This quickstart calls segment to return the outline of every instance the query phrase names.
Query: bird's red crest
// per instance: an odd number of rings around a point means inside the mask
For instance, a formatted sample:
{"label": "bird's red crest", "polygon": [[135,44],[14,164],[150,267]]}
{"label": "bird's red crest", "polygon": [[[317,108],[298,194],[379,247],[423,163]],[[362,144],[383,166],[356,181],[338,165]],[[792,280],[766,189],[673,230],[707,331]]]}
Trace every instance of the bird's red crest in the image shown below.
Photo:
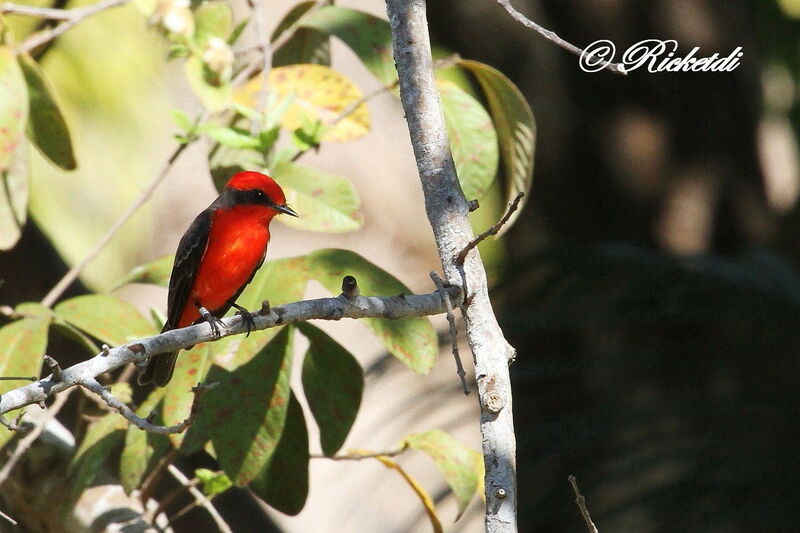
{"label": "bird's red crest", "polygon": [[285,196],[280,186],[270,177],[264,174],[253,171],[244,171],[233,175],[226,185],[226,188],[241,190],[252,190],[259,189],[263,191],[278,205],[282,205],[286,203]]}

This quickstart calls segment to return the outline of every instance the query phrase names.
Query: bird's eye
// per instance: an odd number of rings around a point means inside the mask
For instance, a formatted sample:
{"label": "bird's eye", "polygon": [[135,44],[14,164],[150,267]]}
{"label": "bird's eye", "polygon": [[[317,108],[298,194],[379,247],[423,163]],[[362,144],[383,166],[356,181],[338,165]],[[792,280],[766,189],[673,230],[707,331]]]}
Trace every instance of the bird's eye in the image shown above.
{"label": "bird's eye", "polygon": [[264,199],[265,197],[265,195],[263,191],[259,190],[257,190],[255,194],[256,198],[260,199]]}

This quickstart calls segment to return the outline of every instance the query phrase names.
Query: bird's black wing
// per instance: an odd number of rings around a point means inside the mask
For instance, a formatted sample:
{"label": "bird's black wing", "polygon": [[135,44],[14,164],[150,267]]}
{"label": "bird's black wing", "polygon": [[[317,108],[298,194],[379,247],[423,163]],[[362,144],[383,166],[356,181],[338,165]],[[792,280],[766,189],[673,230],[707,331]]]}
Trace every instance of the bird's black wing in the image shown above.
{"label": "bird's black wing", "polygon": [[198,272],[202,258],[205,253],[212,223],[213,209],[207,209],[198,215],[189,227],[179,243],[170,279],[168,296],[167,317],[163,331],[167,331],[178,327],[178,322],[190,297],[191,290]]}

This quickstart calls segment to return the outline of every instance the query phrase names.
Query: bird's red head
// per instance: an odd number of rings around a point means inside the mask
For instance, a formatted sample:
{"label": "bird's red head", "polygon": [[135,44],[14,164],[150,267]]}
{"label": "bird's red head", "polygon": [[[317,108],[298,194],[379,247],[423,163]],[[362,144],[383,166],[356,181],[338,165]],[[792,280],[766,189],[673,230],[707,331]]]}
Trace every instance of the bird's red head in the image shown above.
{"label": "bird's red head", "polygon": [[286,200],[284,192],[278,184],[270,177],[264,174],[253,171],[243,171],[232,176],[226,185],[225,189],[236,193],[240,201],[247,203],[263,204],[280,213],[284,213],[294,216],[298,216],[295,212],[286,205]]}

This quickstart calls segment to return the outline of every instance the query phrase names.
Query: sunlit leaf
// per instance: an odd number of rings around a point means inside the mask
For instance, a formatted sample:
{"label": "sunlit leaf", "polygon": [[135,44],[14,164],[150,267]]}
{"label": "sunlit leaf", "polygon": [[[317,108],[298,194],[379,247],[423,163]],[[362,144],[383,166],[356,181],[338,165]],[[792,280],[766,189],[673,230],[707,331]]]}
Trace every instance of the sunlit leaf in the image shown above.
{"label": "sunlit leaf", "polygon": [[192,56],[185,62],[186,75],[190,86],[205,108],[209,111],[219,111],[227,108],[232,102],[232,89],[230,83],[220,80],[215,80],[213,74],[207,68],[200,57],[196,56]]}
{"label": "sunlit leaf", "polygon": [[[43,358],[47,344],[48,320],[37,318],[25,318],[5,325],[0,330],[0,376],[36,377],[40,375]],[[25,382],[7,381],[0,381],[0,395],[25,384]],[[0,448],[13,436],[13,432],[0,426]],[[4,416],[14,417],[16,413],[12,412]]]}
{"label": "sunlit leaf", "polygon": [[279,221],[289,226],[304,230],[336,233],[354,231],[361,227],[363,220],[359,212],[360,200],[357,192],[350,181],[346,178],[325,172],[311,167],[286,162],[274,166],[271,170],[272,176],[282,187],[286,195],[287,203],[301,216],[297,217],[279,217]]}
{"label": "sunlit leaf", "polygon": [[27,84],[30,105],[28,127],[28,137],[41,153],[53,164],[65,170],[74,170],[77,166],[73,150],[70,132],[63,115],[56,100],[54,88],[37,63],[26,54],[19,59]]}
{"label": "sunlit leaf", "polygon": [[207,497],[212,498],[233,486],[232,482],[224,472],[215,472],[205,468],[195,469],[195,476],[202,481],[203,493]]}
{"label": "sunlit leaf", "polygon": [[26,218],[28,195],[28,185],[27,146],[23,139],[29,111],[27,89],[23,73],[12,50],[4,46],[0,46],[0,232],[0,250],[10,249],[18,240]]}
{"label": "sunlit leaf", "polygon": [[152,262],[136,267],[122,280],[115,285],[111,290],[115,290],[129,283],[142,283],[158,285],[164,287],[168,286],[170,276],[174,259],[174,253]]}
{"label": "sunlit leaf", "polygon": [[321,330],[307,323],[298,326],[302,334],[309,340],[310,344],[303,361],[302,376],[303,391],[320,432],[320,440],[323,453],[328,456],[335,454],[342,446],[354,422],[360,406],[364,384],[363,370],[356,360],[349,352]]}
{"label": "sunlit leaf", "polygon": [[499,235],[503,234],[510,227],[521,211],[525,201],[528,197],[532,182],[533,163],[535,140],[535,124],[533,114],[525,98],[516,86],[503,74],[494,68],[480,62],[468,60],[460,60],[458,64],[472,73],[479,83],[484,93],[498,137],[506,182],[506,197],[509,202],[515,198],[520,191],[526,193],[518,209],[501,229]]}
{"label": "sunlit leaf", "polygon": [[[165,425],[170,426],[181,423],[190,415],[191,407],[195,397],[192,388],[203,382],[211,364],[210,357],[210,343],[201,343],[188,350],[184,350],[179,353],[173,374],[162,403],[162,415]],[[179,447],[186,433],[182,432],[170,434],[169,438],[175,447]]]}
{"label": "sunlit leaf", "polygon": [[467,199],[481,198],[494,180],[497,172],[498,160],[498,138],[490,116],[479,102],[452,82],[440,80],[438,85],[452,153],[463,192]]}
{"label": "sunlit leaf", "polygon": [[250,487],[257,496],[276,509],[288,515],[295,515],[301,511],[307,499],[309,486],[309,445],[308,434],[302,408],[293,393],[291,393],[283,432],[274,453],[265,468],[252,480]]}
{"label": "sunlit leaf", "polygon": [[211,37],[217,37],[223,40],[227,40],[233,29],[233,14],[230,6],[227,2],[219,1],[205,1],[198,6],[194,11],[194,16],[195,28],[194,39],[198,46],[202,49]]}
{"label": "sunlit leaf", "polygon": [[[362,295],[369,296],[396,296],[400,294],[410,294],[409,290],[397,279],[361,256],[351,251],[336,249],[320,249],[306,257],[313,277],[319,281],[331,294],[340,294],[343,275],[352,275],[356,278]],[[365,323],[385,345],[388,350],[415,371],[424,374],[432,367],[438,353],[438,341],[435,331],[428,320],[423,317],[412,317],[395,320],[375,319],[363,319]]]}
{"label": "sunlit leaf", "polygon": [[[300,64],[274,68],[269,72],[268,87],[282,98],[292,95],[291,104],[281,118],[281,124],[285,129],[293,131],[303,127],[304,123],[319,121],[326,130],[322,137],[323,142],[343,142],[360,138],[369,132],[370,122],[368,109],[364,103],[352,108],[362,100],[362,93],[346,76],[326,66],[310,64]],[[255,106],[264,76],[258,75],[252,79],[236,93],[236,100],[244,105]]]}
{"label": "sunlit leaf", "polygon": [[476,491],[478,481],[476,459],[474,452],[462,443],[441,430],[433,430],[408,436],[402,442],[409,447],[426,453],[431,457],[443,474],[448,484],[459,502],[458,514],[456,520],[460,518]]}
{"label": "sunlit leaf", "polygon": [[42,318],[47,320],[51,320],[55,317],[53,311],[37,302],[25,302],[17,305],[14,309],[15,313],[25,318]]}
{"label": "sunlit leaf", "polygon": [[[328,35],[310,28],[301,28],[296,28],[289,39],[281,46],[274,51],[272,60],[273,67],[295,64],[309,63],[326,65],[330,65],[330,45]],[[271,38],[273,42],[285,31],[295,24],[297,20],[318,3],[314,1],[305,1],[294,6],[278,24]]]}
{"label": "sunlit leaf", "polygon": [[149,321],[130,303],[109,295],[96,294],[80,296],[59,303],[54,309],[58,317],[100,340],[113,346],[117,346],[132,340],[154,335],[158,332]]}
{"label": "sunlit leaf", "polygon": [[[140,486],[144,477],[171,448],[169,440],[166,436],[144,431],[130,423],[126,431],[124,447],[120,459],[120,481],[126,493],[129,494]],[[146,419],[158,406],[168,389],[164,388],[156,388],[136,411],[137,415]],[[157,417],[154,422],[160,424],[164,422]]]}
{"label": "sunlit leaf", "polygon": [[278,335],[247,363],[230,372],[213,365],[207,376],[207,381],[220,383],[204,395],[195,423],[191,426],[184,442],[184,447],[189,451],[201,446],[210,438],[216,452],[219,464],[234,483],[240,486],[248,484],[261,472],[274,453],[283,432],[290,395],[289,380],[292,357],[291,327],[282,329]]}
{"label": "sunlit leaf", "polygon": [[369,70],[383,83],[387,85],[393,83],[397,78],[392,51],[391,32],[388,21],[358,10],[336,6],[325,6],[302,20],[301,26],[315,29],[319,31],[339,38],[354,51]]}

